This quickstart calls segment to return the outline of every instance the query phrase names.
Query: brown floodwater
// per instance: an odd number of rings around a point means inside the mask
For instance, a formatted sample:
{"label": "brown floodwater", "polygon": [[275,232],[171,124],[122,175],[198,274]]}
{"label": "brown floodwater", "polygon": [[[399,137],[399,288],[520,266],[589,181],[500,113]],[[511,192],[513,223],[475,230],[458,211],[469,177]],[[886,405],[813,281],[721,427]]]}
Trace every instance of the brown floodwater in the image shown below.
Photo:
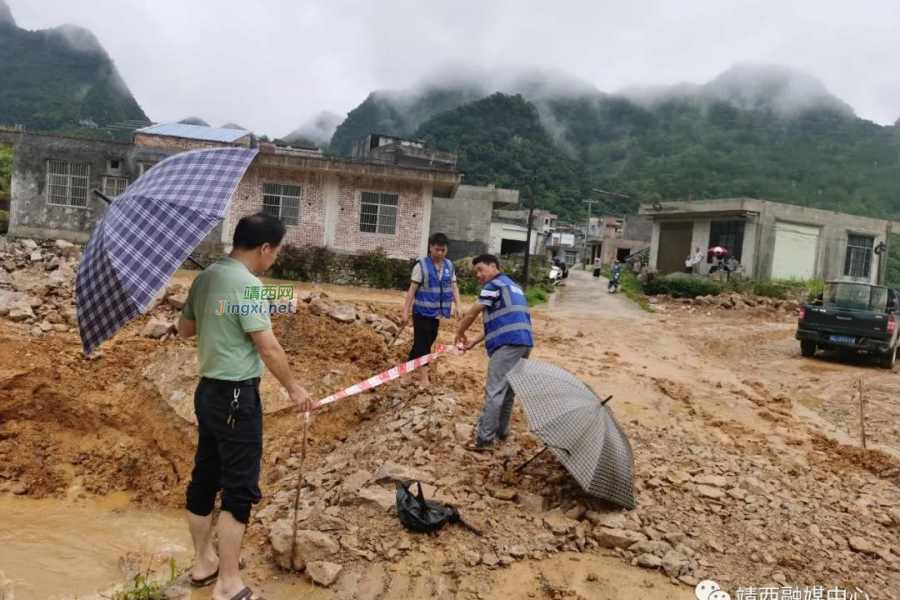
{"label": "brown floodwater", "polygon": [[186,568],[192,559],[191,542],[182,510],[156,510],[134,507],[126,494],[117,494],[101,499],[78,502],[59,500],[38,500],[13,497],[0,497],[0,593],[1,600],[52,600],[97,598],[114,586],[124,583],[125,575],[119,561],[128,555],[141,555],[146,565],[148,557],[155,557],[156,565],[163,566],[172,556],[179,568]]}

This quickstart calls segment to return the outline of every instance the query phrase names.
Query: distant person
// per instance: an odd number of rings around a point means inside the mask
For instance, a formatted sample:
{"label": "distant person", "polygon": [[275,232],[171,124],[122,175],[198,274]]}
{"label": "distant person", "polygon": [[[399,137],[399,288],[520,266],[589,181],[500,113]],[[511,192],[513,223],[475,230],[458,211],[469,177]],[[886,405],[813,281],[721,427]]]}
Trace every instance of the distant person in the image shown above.
{"label": "distant person", "polygon": [[692,263],[693,272],[696,274],[700,274],[700,270],[702,264],[706,258],[706,253],[702,252],[701,247],[696,247]]}
{"label": "distant person", "polygon": [[694,271],[695,262],[695,258],[693,254],[689,254],[685,261],[685,267],[684,272],[687,274],[692,274]]}
{"label": "distant person", "polygon": [[621,273],[622,267],[620,262],[616,258],[613,261],[611,272],[612,270],[612,275],[609,281],[608,287],[608,291],[612,291],[614,288],[618,289],[619,285],[619,281]]}
{"label": "distant person", "polygon": [[561,270],[562,276],[561,274],[561,279],[565,280],[568,276],[568,266],[566,262],[558,257],[553,258],[553,264],[557,266]]}
{"label": "distant person", "polygon": [[[456,333],[456,344],[463,344],[467,351],[483,341],[489,358],[484,407],[477,424],[475,439],[464,446],[467,450],[481,452],[493,450],[495,439],[505,441],[509,436],[514,400],[514,393],[507,378],[509,371],[523,358],[528,358],[534,345],[529,306],[522,289],[500,271],[497,258],[492,255],[480,255],[473,260],[476,279],[484,286],[476,304],[461,321]],[[480,313],[483,317],[484,334],[470,341],[466,336],[466,332]]]}
{"label": "distant person", "polygon": [[[263,412],[259,384],[265,364],[285,389],[301,413],[309,412],[313,400],[295,379],[284,351],[273,333],[268,311],[216,314],[224,300],[247,306],[244,299],[246,289],[263,285],[255,274],[267,271],[277,259],[286,230],[281,220],[269,214],[259,213],[240,219],[234,231],[232,252],[198,275],[192,284],[177,327],[179,335],[185,339],[196,335],[200,380],[193,399],[199,434],[194,466],[186,495],[189,526],[196,557],[191,574],[191,585],[201,587],[215,583],[213,598],[250,597],[251,593],[243,584],[239,569],[241,544],[252,506],[261,500],[259,480],[263,450]],[[212,544],[212,513],[221,490],[221,509],[218,519],[218,555]]]}
{"label": "distant person", "polygon": [[[455,318],[459,313],[460,297],[453,263],[446,258],[449,244],[449,238],[444,233],[436,233],[429,238],[429,255],[417,261],[413,269],[402,316],[401,327],[406,327],[412,314],[414,339],[408,360],[413,360],[431,353],[439,328],[439,319]],[[431,391],[431,384],[429,378],[429,368],[426,364],[419,369],[419,390],[426,393]],[[409,378],[405,377],[400,381],[404,385],[409,385]]]}

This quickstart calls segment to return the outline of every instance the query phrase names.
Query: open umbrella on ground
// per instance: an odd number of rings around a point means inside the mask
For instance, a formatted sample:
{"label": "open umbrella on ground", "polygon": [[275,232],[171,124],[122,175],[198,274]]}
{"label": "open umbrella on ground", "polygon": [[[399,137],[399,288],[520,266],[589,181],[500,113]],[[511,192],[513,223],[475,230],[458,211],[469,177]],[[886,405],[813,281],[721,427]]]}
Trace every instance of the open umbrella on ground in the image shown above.
{"label": "open umbrella on ground", "polygon": [[531,432],[538,436],[576,480],[587,494],[603,499],[628,509],[634,509],[635,497],[633,482],[633,456],[630,442],[607,405],[608,399],[601,399],[593,390],[566,371],[553,365],[532,359],[523,359],[509,372],[508,379],[522,406]]}
{"label": "open umbrella on ground", "polygon": [[146,308],[166,282],[200,242],[223,218],[229,202],[257,150],[242,148],[221,148],[190,151],[170,157],[155,166],[113,201],[94,231],[85,251],[76,279],[76,307],[84,355],[88,354]]}

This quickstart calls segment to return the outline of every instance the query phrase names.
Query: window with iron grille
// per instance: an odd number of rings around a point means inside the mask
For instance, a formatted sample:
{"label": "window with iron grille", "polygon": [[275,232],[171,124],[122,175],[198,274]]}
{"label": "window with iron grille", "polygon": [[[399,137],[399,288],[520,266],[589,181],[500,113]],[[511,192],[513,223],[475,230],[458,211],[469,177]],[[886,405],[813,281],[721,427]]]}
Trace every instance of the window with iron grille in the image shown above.
{"label": "window with iron grille", "polygon": [[48,204],[64,206],[83,207],[87,206],[89,182],[89,164],[47,160],[47,182],[46,195]]}
{"label": "window with iron grille", "polygon": [[153,167],[155,163],[139,163],[139,176],[142,176]]}
{"label": "window with iron grille", "polygon": [[[713,221],[710,225],[709,247],[720,246],[728,251],[729,255],[740,262],[742,258],[742,250],[744,238],[745,221]],[[713,254],[708,252],[707,262],[711,263],[713,258]]]}
{"label": "window with iron grille", "polygon": [[361,192],[361,200],[360,219],[359,228],[360,232],[394,235],[396,231],[398,203],[399,197],[395,194],[391,194],[371,192]]}
{"label": "window with iron grille", "polygon": [[855,235],[851,234],[848,237],[848,242],[845,263],[844,275],[852,277],[868,278],[870,274],[872,259],[874,242],[874,238],[870,236]]}
{"label": "window with iron grille", "polygon": [[128,182],[127,178],[115,177],[104,177],[104,188],[103,192],[108,198],[112,199],[122,194],[125,190],[127,188]]}
{"label": "window with iron grille", "polygon": [[263,211],[281,219],[286,226],[298,226],[301,195],[301,187],[295,185],[263,183]]}

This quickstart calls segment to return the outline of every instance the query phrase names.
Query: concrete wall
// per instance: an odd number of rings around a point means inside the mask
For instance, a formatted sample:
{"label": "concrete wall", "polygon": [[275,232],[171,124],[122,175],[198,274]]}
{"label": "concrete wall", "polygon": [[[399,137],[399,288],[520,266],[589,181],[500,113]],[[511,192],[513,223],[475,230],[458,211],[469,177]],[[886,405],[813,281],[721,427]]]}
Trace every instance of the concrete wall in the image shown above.
{"label": "concrete wall", "polygon": [[625,239],[637,241],[644,241],[648,246],[652,236],[652,230],[653,222],[649,217],[640,215],[628,215],[624,217],[623,236]]}
{"label": "concrete wall", "polygon": [[[58,238],[81,242],[87,241],[106,209],[106,204],[89,193],[86,207],[57,206],[46,203],[47,160],[85,163],[89,164],[89,192],[94,189],[103,191],[103,176],[126,177],[131,184],[139,177],[139,162],[156,163],[179,151],[175,149],[144,147],[138,148],[131,144],[39,135],[22,135],[15,147],[11,191],[10,236]],[[122,168],[116,174],[108,171],[107,160],[119,160]]]}
{"label": "concrete wall", "polygon": [[488,187],[460,185],[453,199],[435,198],[432,204],[430,223],[430,234],[441,232],[447,235],[451,240],[450,253],[454,256],[469,256],[487,252],[490,246],[492,210],[495,204],[514,204],[518,202],[519,191]]}

